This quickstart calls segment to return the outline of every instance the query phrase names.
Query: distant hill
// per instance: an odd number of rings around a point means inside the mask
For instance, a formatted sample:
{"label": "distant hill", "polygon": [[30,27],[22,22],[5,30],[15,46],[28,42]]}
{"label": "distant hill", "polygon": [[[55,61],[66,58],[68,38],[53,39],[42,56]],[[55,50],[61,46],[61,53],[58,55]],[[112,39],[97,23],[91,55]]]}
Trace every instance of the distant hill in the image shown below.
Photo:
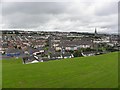
{"label": "distant hill", "polygon": [[117,88],[118,86],[118,54],[119,53],[115,52],[113,53],[112,53],[96,56],[85,57],[75,58],[60,60],[51,61],[38,63],[30,64],[22,64],[22,60],[20,59],[3,60],[3,83],[3,88]]}

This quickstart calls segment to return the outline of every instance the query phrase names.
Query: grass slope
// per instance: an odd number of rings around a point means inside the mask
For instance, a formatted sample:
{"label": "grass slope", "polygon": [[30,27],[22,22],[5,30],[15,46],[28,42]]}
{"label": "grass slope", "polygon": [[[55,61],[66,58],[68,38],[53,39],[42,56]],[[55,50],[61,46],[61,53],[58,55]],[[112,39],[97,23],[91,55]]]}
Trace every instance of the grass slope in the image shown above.
{"label": "grass slope", "polygon": [[2,87],[2,60],[0,60],[0,90]]}
{"label": "grass slope", "polygon": [[54,61],[45,62],[41,63],[29,64],[25,65],[24,63],[23,65],[21,60],[14,60],[16,59],[10,60],[3,60],[3,84],[3,88],[113,88],[118,87],[118,54],[116,51],[115,53],[111,53],[103,55],[87,57],[83,57],[77,58],[67,59],[59,61],[58,60]]}

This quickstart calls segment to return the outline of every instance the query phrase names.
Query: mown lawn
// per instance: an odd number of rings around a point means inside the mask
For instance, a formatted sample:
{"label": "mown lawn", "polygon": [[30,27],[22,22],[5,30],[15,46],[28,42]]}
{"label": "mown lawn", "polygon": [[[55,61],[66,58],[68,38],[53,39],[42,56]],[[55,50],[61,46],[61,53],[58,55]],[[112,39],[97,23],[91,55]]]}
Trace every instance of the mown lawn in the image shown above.
{"label": "mown lawn", "polygon": [[0,60],[0,90],[2,87],[2,60]]}
{"label": "mown lawn", "polygon": [[2,71],[3,79],[3,83],[2,81],[3,88],[117,88],[118,86],[118,54],[116,51],[115,53],[111,53],[97,56],[85,57],[76,58],[60,60],[45,62],[30,64],[22,64],[22,60],[20,59],[3,60],[2,65],[3,63],[3,73]]}

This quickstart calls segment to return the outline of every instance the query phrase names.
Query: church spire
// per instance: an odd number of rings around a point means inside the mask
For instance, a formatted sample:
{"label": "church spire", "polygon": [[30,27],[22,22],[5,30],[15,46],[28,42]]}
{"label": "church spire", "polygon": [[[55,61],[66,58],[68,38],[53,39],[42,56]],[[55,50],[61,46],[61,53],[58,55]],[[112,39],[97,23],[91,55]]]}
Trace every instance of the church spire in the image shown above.
{"label": "church spire", "polygon": [[97,29],[95,27],[95,36],[97,36]]}

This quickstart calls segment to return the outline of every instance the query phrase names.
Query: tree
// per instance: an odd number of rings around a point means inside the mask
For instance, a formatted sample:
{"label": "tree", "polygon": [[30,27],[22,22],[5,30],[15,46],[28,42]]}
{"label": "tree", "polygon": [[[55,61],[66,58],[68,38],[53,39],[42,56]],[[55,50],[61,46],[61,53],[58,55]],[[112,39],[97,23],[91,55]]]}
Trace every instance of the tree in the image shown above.
{"label": "tree", "polygon": [[82,56],[81,51],[81,49],[78,50],[73,52],[74,57],[78,57]]}

